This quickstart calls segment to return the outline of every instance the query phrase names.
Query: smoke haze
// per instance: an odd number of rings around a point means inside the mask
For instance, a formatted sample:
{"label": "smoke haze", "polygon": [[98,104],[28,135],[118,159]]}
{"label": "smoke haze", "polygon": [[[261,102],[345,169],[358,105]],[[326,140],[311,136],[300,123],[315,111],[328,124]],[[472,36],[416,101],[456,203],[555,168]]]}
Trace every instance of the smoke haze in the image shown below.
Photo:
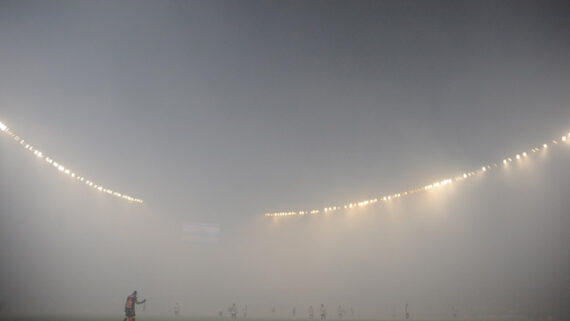
{"label": "smoke haze", "polygon": [[175,302],[181,302],[182,314],[215,316],[235,302],[252,316],[269,317],[274,305],[278,317],[290,317],[293,306],[305,318],[308,305],[326,304],[331,317],[340,303],[362,318],[401,318],[406,301],[417,318],[449,317],[454,309],[461,315],[520,314],[534,316],[567,315],[570,292],[569,183],[570,145],[545,151],[522,162],[440,190],[358,210],[309,217],[265,218],[264,212],[320,208],[397,192],[472,170],[569,132],[570,128],[570,24],[566,2],[532,1],[309,1],[155,1],[1,1],[0,6],[0,121],[53,157],[113,189],[145,199],[143,206],[115,199],[74,182],[33,157],[5,135],[0,135],[0,304],[6,313],[57,313],[122,314],[124,300],[135,288],[148,302],[148,314],[171,314]]}

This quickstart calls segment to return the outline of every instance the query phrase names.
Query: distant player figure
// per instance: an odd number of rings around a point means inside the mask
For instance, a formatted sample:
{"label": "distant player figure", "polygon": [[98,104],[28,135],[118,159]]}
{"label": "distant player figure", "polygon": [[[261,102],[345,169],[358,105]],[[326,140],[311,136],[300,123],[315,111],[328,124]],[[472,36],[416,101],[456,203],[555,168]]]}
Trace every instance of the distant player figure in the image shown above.
{"label": "distant player figure", "polygon": [[320,320],[324,321],[326,320],[326,316],[327,312],[326,308],[323,303],[322,305],[321,303],[320,312]]}
{"label": "distant player figure", "polygon": [[342,319],[344,315],[344,311],[345,312],[341,305],[339,305],[337,311],[337,315],[339,319]]}
{"label": "distant player figure", "polygon": [[223,310],[220,310],[218,314],[221,319],[223,316]]}
{"label": "distant player figure", "polygon": [[453,310],[453,314],[452,314],[454,319],[458,318],[457,317],[457,313],[455,307],[453,307],[452,310]]}
{"label": "distant player figure", "polygon": [[272,316],[275,316],[276,310],[275,306],[273,306],[271,312],[272,312]]}
{"label": "distant player figure", "polygon": [[308,314],[309,320],[313,320],[314,316],[314,310],[312,305],[311,304],[308,308]]}
{"label": "distant player figure", "polygon": [[175,314],[173,315],[178,316],[180,312],[180,306],[178,302],[176,302],[174,308],[173,307],[174,313]]}
{"label": "distant player figure", "polygon": [[354,318],[355,312],[354,308],[351,306],[350,309],[351,313],[351,317]]}
{"label": "distant player figure", "polygon": [[410,315],[408,311],[408,303],[406,303],[405,308],[405,317],[407,321],[410,317]]}
{"label": "distant player figure", "polygon": [[247,309],[248,311],[247,303],[244,307],[243,312],[243,318],[247,318],[247,311],[248,313]]}
{"label": "distant player figure", "polygon": [[293,318],[295,318],[296,312],[296,307],[293,307],[292,310],[292,314]]}
{"label": "distant player figure", "polygon": [[228,310],[231,316],[232,321],[235,321],[237,318],[237,314],[238,310],[236,305],[234,302],[233,304]]}
{"label": "distant player figure", "polygon": [[126,301],[125,306],[125,316],[124,321],[135,321],[135,315],[136,317],[135,309],[135,305],[138,304],[142,304],[146,302],[146,299],[142,301],[138,301],[137,296],[137,292],[136,290],[130,295],[129,295]]}

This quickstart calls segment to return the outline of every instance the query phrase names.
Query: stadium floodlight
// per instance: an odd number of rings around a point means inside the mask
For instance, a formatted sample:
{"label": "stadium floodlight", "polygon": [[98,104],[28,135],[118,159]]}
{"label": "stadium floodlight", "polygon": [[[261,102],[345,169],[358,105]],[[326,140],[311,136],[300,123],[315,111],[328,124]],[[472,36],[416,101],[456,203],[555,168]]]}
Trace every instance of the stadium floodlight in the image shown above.
{"label": "stadium floodlight", "polygon": [[[452,183],[453,179],[446,179],[434,183],[399,193],[396,193],[389,196],[384,196],[379,200],[386,202],[394,198],[398,198],[408,196],[423,191],[431,190]],[[502,164],[507,165],[515,159],[518,160],[529,157],[531,152],[536,153],[551,147],[554,148],[558,144],[558,140],[552,140],[552,145],[542,144],[542,149],[539,145],[528,150],[510,157],[506,157],[502,160]],[[350,209],[358,207],[364,207],[370,204],[376,203],[377,198],[373,200],[347,203],[341,206],[335,207],[324,207],[324,212],[329,212],[343,209]],[[461,175],[455,177],[456,181],[473,177],[477,175],[480,175],[495,168],[498,168],[497,163],[493,163],[493,166],[489,165],[482,166],[479,170],[475,171],[465,172]],[[315,214],[319,214],[319,210],[309,210],[297,212],[293,211],[283,212],[264,213],[266,217],[272,217],[296,215],[302,215],[306,213]],[[561,136],[561,141],[566,142],[570,142],[570,133],[567,134],[569,135]]]}
{"label": "stadium floodlight", "polygon": [[95,184],[91,181],[86,179],[73,171],[69,168],[67,168],[62,165],[49,156],[45,155],[40,151],[20,137],[13,132],[4,123],[0,122],[0,131],[5,132],[17,143],[27,150],[31,152],[39,158],[44,159],[47,163],[52,165],[57,171],[63,173],[81,181],[86,183],[85,184],[98,190],[106,192],[107,194],[122,198],[130,201],[143,204],[141,203],[145,202],[141,199],[132,197],[121,193],[115,192],[109,189],[106,189],[99,185]]}

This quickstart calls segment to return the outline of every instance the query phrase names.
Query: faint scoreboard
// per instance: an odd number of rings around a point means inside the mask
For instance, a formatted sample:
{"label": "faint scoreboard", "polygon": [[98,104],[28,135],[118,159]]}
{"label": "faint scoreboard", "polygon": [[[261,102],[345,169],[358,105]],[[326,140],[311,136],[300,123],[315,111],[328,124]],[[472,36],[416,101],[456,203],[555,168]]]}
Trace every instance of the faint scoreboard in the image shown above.
{"label": "faint scoreboard", "polygon": [[184,223],[182,227],[182,240],[186,242],[195,243],[210,244],[214,244],[218,243],[219,239],[220,231],[220,225],[213,223]]}

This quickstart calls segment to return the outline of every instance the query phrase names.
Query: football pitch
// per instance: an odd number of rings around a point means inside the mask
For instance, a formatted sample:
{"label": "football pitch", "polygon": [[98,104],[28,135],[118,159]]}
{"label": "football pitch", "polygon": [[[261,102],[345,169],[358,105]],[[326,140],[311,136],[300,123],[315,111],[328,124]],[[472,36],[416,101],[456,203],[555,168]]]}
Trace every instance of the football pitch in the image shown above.
{"label": "football pitch", "polygon": [[[6,316],[0,316],[0,321],[123,321],[124,316],[118,315],[114,316],[90,315],[27,315],[25,316],[19,315]],[[208,317],[200,317],[180,316],[176,317],[170,316],[156,316],[140,315],[142,316],[137,316],[136,321],[230,321],[230,318]],[[496,321],[507,320],[534,321],[533,319],[523,318],[465,318],[459,318],[453,319],[414,319],[417,320],[445,321],[455,321],[459,320],[464,321]],[[303,318],[289,319],[267,318],[248,318],[247,321],[303,321],[308,320]],[[349,319],[343,319],[346,321],[403,321],[404,319]],[[331,321],[339,321],[336,319],[328,319]]]}

